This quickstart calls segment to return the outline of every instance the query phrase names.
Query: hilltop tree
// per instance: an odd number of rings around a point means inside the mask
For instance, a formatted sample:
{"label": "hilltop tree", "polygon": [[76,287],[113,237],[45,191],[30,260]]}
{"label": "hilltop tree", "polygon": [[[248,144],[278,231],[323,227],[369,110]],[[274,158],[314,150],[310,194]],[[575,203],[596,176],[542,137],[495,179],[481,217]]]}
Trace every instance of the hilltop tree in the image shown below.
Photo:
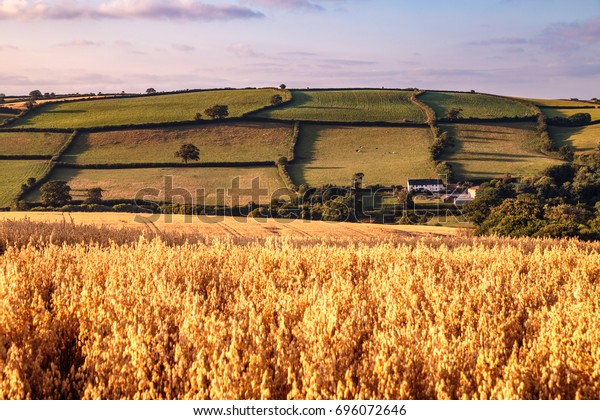
{"label": "hilltop tree", "polygon": [[41,98],[42,96],[42,94],[40,90],[34,90],[29,93],[30,98],[35,99]]}
{"label": "hilltop tree", "polygon": [[228,110],[228,106],[226,105],[214,105],[214,106],[207,108],[204,112],[205,114],[213,119],[221,119],[226,117],[229,115]]}
{"label": "hilltop tree", "polygon": [[49,181],[43,185],[40,189],[42,193],[41,198],[42,203],[47,206],[51,206],[58,207],[68,204],[72,199],[70,194],[71,188],[66,181]]}
{"label": "hilltop tree", "polygon": [[197,161],[200,159],[199,150],[195,145],[191,144],[182,144],[179,150],[175,153],[175,157],[182,158],[183,162],[187,164],[189,160]]}
{"label": "hilltop tree", "polygon": [[280,94],[276,94],[272,96],[270,100],[271,105],[276,106],[280,105],[283,103],[283,99]]}
{"label": "hilltop tree", "polygon": [[282,90],[286,89],[286,85],[284,84],[282,84],[279,86],[281,90]]}
{"label": "hilltop tree", "polygon": [[86,191],[86,199],[84,200],[84,204],[100,204],[102,201],[102,194],[103,190],[99,187],[94,187],[96,188],[91,188]]}
{"label": "hilltop tree", "polygon": [[156,92],[157,91],[153,88],[149,88],[146,90],[146,94],[155,94]]}

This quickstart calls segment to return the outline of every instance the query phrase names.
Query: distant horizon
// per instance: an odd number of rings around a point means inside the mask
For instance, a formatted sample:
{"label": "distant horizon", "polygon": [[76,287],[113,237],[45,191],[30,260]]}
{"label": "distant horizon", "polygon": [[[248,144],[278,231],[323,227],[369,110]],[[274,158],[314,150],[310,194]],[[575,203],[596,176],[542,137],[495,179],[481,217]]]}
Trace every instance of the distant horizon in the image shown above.
{"label": "distant horizon", "polygon": [[416,2],[408,0],[7,0],[0,0],[0,59],[4,64],[0,70],[0,94],[19,95],[37,89],[43,92],[144,92],[147,87],[168,91],[197,88],[264,86],[284,84],[299,88],[371,88],[416,87],[429,90],[477,91],[507,96],[542,98],[600,98],[600,0],[579,0],[575,4],[557,0],[469,0]]}
{"label": "distant horizon", "polygon": [[[48,93],[53,93],[57,96],[79,96],[94,95],[98,96],[123,95],[149,95],[144,91],[149,88],[154,88],[157,94],[176,94],[197,91],[226,90],[263,89],[280,88],[274,85],[268,86],[242,86],[202,87],[178,88],[170,90],[163,90],[154,86],[150,86],[142,91],[129,91],[125,90],[117,91],[99,91],[85,90],[74,92],[58,92],[39,89],[43,94]],[[411,90],[415,87],[377,87],[361,86],[341,87],[337,86],[315,87],[295,87],[286,85],[286,89],[292,91],[320,90]],[[573,96],[557,97],[528,96],[508,95],[496,92],[480,91],[475,90],[474,93],[485,94],[510,98],[523,99],[530,99],[569,100],[576,99],[580,101],[589,101],[595,97],[577,97]],[[417,86],[419,91],[442,92],[472,93],[471,90],[443,89],[438,89],[422,88]],[[25,98],[29,97],[29,92],[14,94],[5,94],[7,98]],[[43,97],[39,99],[48,99]]]}

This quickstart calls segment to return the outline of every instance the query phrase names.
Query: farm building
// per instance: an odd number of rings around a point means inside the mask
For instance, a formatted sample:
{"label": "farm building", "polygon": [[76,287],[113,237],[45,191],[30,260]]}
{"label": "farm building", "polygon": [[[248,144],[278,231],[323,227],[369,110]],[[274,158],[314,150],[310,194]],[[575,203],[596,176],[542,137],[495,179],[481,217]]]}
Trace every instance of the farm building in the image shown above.
{"label": "farm building", "polygon": [[440,192],[440,191],[444,190],[444,186],[443,182],[439,179],[407,179],[407,189],[410,191],[421,192],[428,191],[434,193]]}
{"label": "farm building", "polygon": [[474,199],[468,194],[462,194],[454,198],[454,204],[457,206],[461,206],[468,202],[472,201]]}
{"label": "farm building", "polygon": [[468,194],[471,198],[475,198],[478,191],[480,187],[478,186],[475,186],[468,188]]}

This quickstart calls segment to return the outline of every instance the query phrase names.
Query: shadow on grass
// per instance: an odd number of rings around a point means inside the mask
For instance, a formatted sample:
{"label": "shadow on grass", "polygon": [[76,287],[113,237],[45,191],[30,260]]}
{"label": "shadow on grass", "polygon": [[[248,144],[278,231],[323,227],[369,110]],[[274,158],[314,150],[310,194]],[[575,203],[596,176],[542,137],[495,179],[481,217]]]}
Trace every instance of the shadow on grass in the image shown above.
{"label": "shadow on grass", "polygon": [[[307,184],[307,171],[312,170],[320,170],[341,169],[344,167],[324,166],[308,166],[310,163],[318,160],[316,147],[316,143],[322,139],[322,131],[332,127],[328,126],[326,127],[314,125],[304,125],[300,132],[300,135],[297,142],[295,150],[295,157],[294,164],[290,165],[289,172],[292,179],[296,185]],[[335,130],[352,130],[352,127],[335,126]]]}

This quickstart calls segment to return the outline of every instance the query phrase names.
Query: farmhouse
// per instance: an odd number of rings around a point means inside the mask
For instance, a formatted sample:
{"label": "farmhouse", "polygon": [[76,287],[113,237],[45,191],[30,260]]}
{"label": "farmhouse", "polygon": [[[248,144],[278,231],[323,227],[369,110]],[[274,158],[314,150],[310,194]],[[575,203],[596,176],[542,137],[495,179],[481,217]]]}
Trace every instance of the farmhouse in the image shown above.
{"label": "farmhouse", "polygon": [[468,195],[473,199],[475,198],[478,191],[480,187],[478,186],[475,186],[468,188]]}
{"label": "farmhouse", "polygon": [[433,193],[441,192],[444,188],[444,183],[439,179],[407,179],[407,188],[409,191],[422,192],[428,191]]}

